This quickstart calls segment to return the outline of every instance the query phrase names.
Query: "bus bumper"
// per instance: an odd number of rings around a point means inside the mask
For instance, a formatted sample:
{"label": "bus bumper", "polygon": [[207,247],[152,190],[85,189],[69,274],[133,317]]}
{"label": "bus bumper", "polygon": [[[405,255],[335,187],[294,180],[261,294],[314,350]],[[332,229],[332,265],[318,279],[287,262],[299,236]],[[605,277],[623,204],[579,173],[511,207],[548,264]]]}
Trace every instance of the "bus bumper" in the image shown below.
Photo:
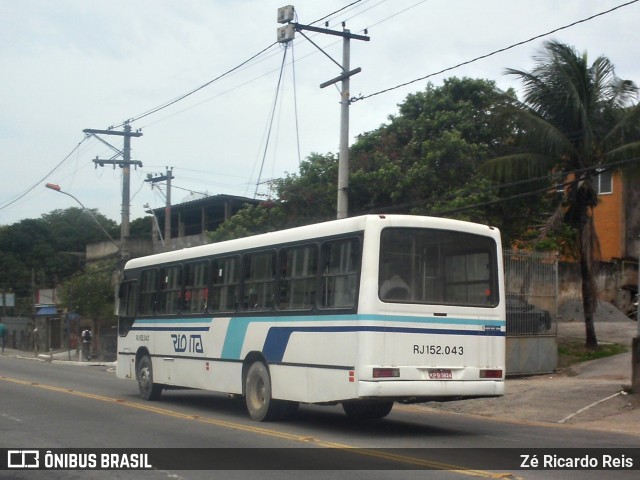
{"label": "bus bumper", "polygon": [[414,397],[434,398],[500,396],[505,394],[505,382],[501,380],[463,381],[392,381],[360,381],[358,387],[358,397],[388,397],[398,399]]}

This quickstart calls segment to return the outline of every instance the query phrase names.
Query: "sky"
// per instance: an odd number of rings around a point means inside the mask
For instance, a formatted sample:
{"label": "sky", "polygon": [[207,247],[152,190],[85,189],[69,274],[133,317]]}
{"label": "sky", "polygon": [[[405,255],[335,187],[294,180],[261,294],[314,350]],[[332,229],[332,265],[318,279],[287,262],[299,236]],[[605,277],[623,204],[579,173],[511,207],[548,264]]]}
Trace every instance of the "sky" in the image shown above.
{"label": "sky", "polygon": [[[122,206],[122,170],[112,166],[96,167],[94,159],[111,159],[115,153],[108,145],[82,132],[86,129],[121,129],[126,120],[143,136],[131,138],[132,158],[143,165],[131,171],[130,219],[143,218],[148,207],[161,209],[165,205],[164,183],[153,185],[145,180],[173,168],[172,204],[218,194],[262,198],[270,196],[269,180],[298,172],[299,164],[312,153],[338,153],[340,133],[340,93],[337,85],[320,89],[320,84],[338,76],[342,59],[342,38],[308,31],[309,40],[298,34],[288,48],[276,42],[277,10],[288,3],[271,0],[19,0],[0,0],[0,164],[3,180],[0,195],[0,225],[10,225],[28,218],[38,218],[56,209],[85,206],[120,223]],[[506,67],[530,71],[546,40],[556,39],[588,54],[590,62],[602,54],[613,62],[618,76],[640,84],[640,64],[638,60],[640,1],[444,73],[440,71],[571,24],[624,4],[629,0],[298,0],[294,5],[299,24],[342,30],[342,21],[352,33],[370,36],[370,41],[351,40],[350,67],[363,69],[351,78],[350,97],[366,97],[350,104],[349,141],[388,122],[408,95],[454,76],[489,79],[502,89],[519,88],[518,78],[504,74]],[[101,135],[101,139],[121,151],[122,137]],[[54,183],[76,199],[45,188],[46,183]],[[191,92],[195,92],[156,113],[143,115]],[[425,77],[429,77],[377,95],[372,94]]]}

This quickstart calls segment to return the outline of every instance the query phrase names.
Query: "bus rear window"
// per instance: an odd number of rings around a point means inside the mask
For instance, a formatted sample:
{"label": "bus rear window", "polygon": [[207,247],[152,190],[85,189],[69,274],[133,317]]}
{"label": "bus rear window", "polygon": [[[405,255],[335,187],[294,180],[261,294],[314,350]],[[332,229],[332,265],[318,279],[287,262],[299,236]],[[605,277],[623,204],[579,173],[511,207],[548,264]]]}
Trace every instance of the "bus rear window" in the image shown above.
{"label": "bus rear window", "polygon": [[389,228],[382,231],[379,270],[379,296],[382,301],[450,305],[492,307],[498,304],[498,294],[497,245],[491,238],[462,232],[430,229],[396,228]]}

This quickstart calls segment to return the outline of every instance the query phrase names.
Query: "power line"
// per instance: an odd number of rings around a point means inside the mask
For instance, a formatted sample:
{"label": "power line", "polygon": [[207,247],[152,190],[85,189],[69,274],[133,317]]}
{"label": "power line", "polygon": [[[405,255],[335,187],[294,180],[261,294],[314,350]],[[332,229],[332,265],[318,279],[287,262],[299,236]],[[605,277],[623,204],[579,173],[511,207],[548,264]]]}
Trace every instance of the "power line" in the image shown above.
{"label": "power line", "polygon": [[[241,63],[209,81],[190,91],[170,101],[164,103],[132,118],[127,121],[131,123],[158,112],[175,104],[212,84],[230,74],[253,60],[265,52],[278,43],[277,41],[276,41]],[[120,128],[128,122],[126,121],[116,126],[110,127],[111,128]]]}
{"label": "power line", "polygon": [[23,198],[37,187],[42,185],[43,182],[57,169],[69,159],[90,136],[86,135],[74,148],[71,152],[42,178],[35,183],[29,188],[12,200],[8,201],[0,207],[0,212],[18,201]]}
{"label": "power line", "polygon": [[[117,125],[110,127],[114,129],[119,128],[126,124],[127,122],[131,123],[151,115],[167,108],[185,99],[239,69],[264,53],[279,42],[276,41],[258,52],[239,64],[214,78],[184,94],[174,99],[161,104],[147,111],[137,115]],[[350,4],[335,11],[317,20],[313,23],[319,22],[364,0],[356,0]]]}
{"label": "power line", "polygon": [[[431,212],[428,215],[441,216],[481,207],[488,206],[539,194],[571,185],[584,180],[583,174],[588,173],[608,171],[632,163],[640,162],[640,157],[634,157],[629,159],[563,172],[563,176],[576,175],[573,180],[557,183],[535,190],[519,193],[511,196],[489,201],[465,206],[453,209]],[[485,193],[493,190],[512,187],[548,179],[547,175],[506,183],[497,184],[486,188],[478,193]],[[429,204],[429,201],[424,201],[409,202],[375,209],[376,212],[390,212],[417,206]],[[457,193],[440,199],[445,201],[458,197]]]}
{"label": "power line", "polygon": [[341,8],[316,20],[315,21],[310,23],[309,25],[313,25],[322,21],[338,13],[347,9],[356,4],[360,3],[363,0],[356,0],[349,4],[344,7]]}
{"label": "power line", "polygon": [[352,98],[352,102],[363,100],[407,86],[412,84],[441,74],[495,55],[552,34],[557,32],[591,20],[630,5],[636,3],[640,0],[632,0],[628,2],[572,23],[535,36],[523,41],[518,42],[503,48],[493,51],[489,53],[441,70],[392,87],[381,90],[371,94]]}
{"label": "power line", "polygon": [[284,70],[288,47],[289,46],[285,46],[284,52],[277,84],[273,106],[267,134],[263,156],[259,172],[255,191],[254,196],[257,195],[258,188],[262,174],[266,158],[274,118],[275,118],[276,108]]}

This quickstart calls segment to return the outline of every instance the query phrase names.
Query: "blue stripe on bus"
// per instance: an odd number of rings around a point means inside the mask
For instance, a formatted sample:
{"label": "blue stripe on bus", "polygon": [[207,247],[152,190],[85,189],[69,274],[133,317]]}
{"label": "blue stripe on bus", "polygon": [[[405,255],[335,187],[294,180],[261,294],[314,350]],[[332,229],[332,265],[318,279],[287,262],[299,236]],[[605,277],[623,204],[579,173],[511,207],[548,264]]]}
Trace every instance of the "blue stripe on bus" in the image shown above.
{"label": "blue stripe on bus", "polygon": [[321,332],[325,333],[352,332],[373,332],[417,334],[456,335],[491,336],[505,336],[505,332],[495,331],[462,330],[444,329],[373,326],[331,326],[329,327],[271,327],[267,335],[262,352],[269,362],[281,362],[284,356],[285,351],[292,333],[297,332]]}
{"label": "blue stripe on bus", "polygon": [[201,331],[205,332],[210,330],[210,327],[196,327],[190,326],[186,327],[172,326],[158,326],[138,327],[134,326],[129,329],[135,331]]}
{"label": "blue stripe on bus", "polygon": [[[409,323],[452,324],[456,326],[460,325],[500,327],[505,325],[505,320],[473,319],[463,319],[447,317],[424,317],[385,315],[363,314],[365,315],[319,315],[275,317],[271,316],[263,317],[235,317],[230,320],[226,334],[221,357],[227,359],[239,359],[246,336],[248,326],[253,323],[310,322],[346,321],[355,322],[385,322],[389,321]],[[305,328],[343,328],[352,329],[347,331],[375,331],[366,329],[380,328],[376,331],[399,331],[400,327],[371,327],[355,326],[323,327],[271,327],[275,328],[293,328],[301,331]],[[504,332],[477,331],[463,330],[446,330],[432,329],[434,333],[460,332],[459,335],[482,335],[505,336]],[[423,333],[430,333],[429,329],[415,329]]]}
{"label": "blue stripe on bus", "polygon": [[[168,319],[137,319],[130,330],[139,331],[209,331],[213,318],[174,318]],[[184,324],[193,324],[195,323],[207,323],[207,326],[181,326]]]}

